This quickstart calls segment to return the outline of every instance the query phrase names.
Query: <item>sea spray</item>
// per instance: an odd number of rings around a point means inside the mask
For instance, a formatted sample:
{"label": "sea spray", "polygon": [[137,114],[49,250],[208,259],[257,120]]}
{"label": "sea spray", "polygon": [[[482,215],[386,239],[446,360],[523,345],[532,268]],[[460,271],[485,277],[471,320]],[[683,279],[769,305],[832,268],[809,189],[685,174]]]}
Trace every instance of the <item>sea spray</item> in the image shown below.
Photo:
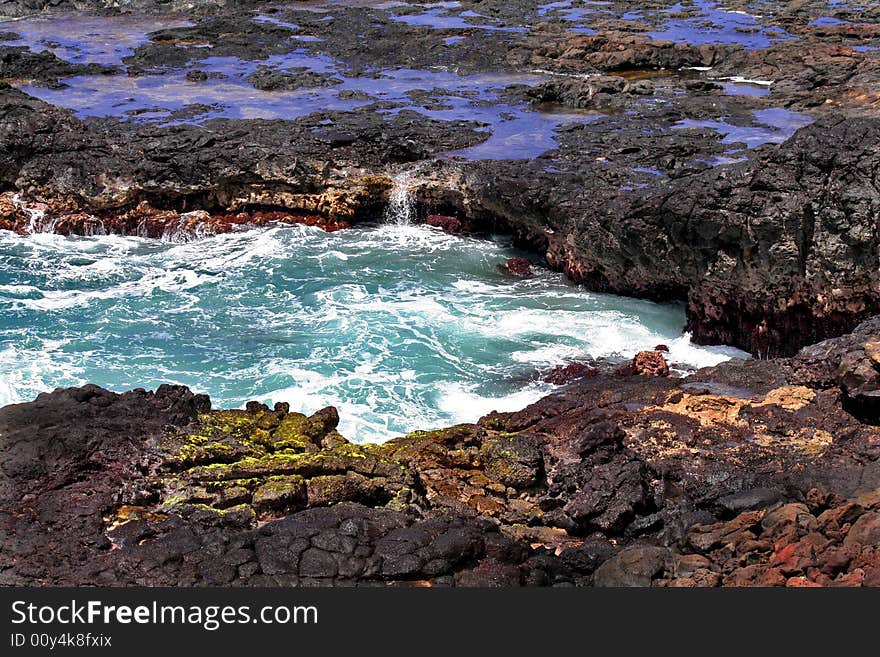
{"label": "sea spray", "polygon": [[567,283],[560,274],[540,269],[534,279],[510,281],[497,271],[497,264],[518,255],[507,243],[453,236],[429,227],[386,225],[330,233],[304,226],[274,227],[224,234],[193,242],[162,241],[112,235],[87,238],[40,234],[24,237],[0,230],[0,382],[0,402],[32,400],[39,391],[91,382],[119,391],[176,382],[210,395],[216,407],[241,407],[246,401],[289,402],[293,410],[311,413],[330,404],[340,409],[340,432],[354,441],[379,441],[414,430],[472,421],[489,410],[519,409],[552,390],[537,373],[569,360],[604,356],[630,358],[636,351],[667,343],[671,363],[693,367],[718,363],[736,352],[693,346],[681,332],[685,315],[681,305],[667,305],[587,292]]}
{"label": "sea spray", "polygon": [[19,194],[15,194],[12,198],[13,206],[18,210],[25,213],[28,217],[28,224],[25,230],[29,234],[34,234],[40,232],[52,232],[52,230],[46,230],[45,219],[45,211],[41,209],[31,207],[23,200]]}
{"label": "sea spray", "polygon": [[392,178],[394,184],[384,214],[385,223],[401,225],[410,225],[414,223],[416,218],[416,208],[415,197],[413,193],[413,181],[414,169],[408,169],[399,173]]}

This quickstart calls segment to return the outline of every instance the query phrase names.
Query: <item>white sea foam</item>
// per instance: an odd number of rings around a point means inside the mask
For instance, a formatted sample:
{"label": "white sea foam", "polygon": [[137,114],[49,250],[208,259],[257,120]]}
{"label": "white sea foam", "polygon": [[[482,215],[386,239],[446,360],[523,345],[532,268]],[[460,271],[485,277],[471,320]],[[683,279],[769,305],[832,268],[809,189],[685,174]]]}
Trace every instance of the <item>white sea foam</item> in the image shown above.
{"label": "white sea foam", "polygon": [[724,80],[739,84],[750,84],[764,86],[770,86],[774,84],[773,80],[752,79],[741,76],[731,76],[727,77],[722,77],[717,79]]}
{"label": "white sea foam", "polygon": [[64,345],[66,341],[35,340],[30,347],[12,346],[0,349],[0,407],[33,399],[38,393],[62,386],[81,385],[85,383],[81,376],[81,369],[57,356],[58,352]]}
{"label": "white sea foam", "polygon": [[534,382],[538,371],[572,360],[606,356],[625,358],[661,343],[670,346],[670,362],[681,371],[709,365],[742,353],[729,349],[696,347],[680,331],[684,318],[682,308],[586,292],[564,281],[561,275],[541,270],[533,280],[509,280],[495,266],[514,254],[501,243],[452,236],[424,226],[387,224],[373,228],[328,234],[311,227],[273,227],[214,236],[195,242],[168,242],[116,236],[74,238],[45,234],[0,236],[0,332],[0,404],[32,399],[38,391],[91,381],[116,390],[176,381],[210,394],[217,406],[240,406],[250,399],[289,402],[294,410],[310,413],[330,404],[340,408],[342,434],[358,441],[379,441],[416,429],[474,420],[484,413],[522,408],[552,390],[552,385]]}
{"label": "white sea foam", "polygon": [[448,414],[454,422],[472,422],[480,417],[493,411],[508,412],[521,409],[537,401],[552,391],[553,387],[548,384],[533,384],[525,388],[507,395],[497,397],[483,396],[473,390],[459,383],[451,383],[443,387],[444,391],[441,395],[439,405],[442,410]]}
{"label": "white sea foam", "polygon": [[413,178],[414,170],[408,169],[394,176],[393,180],[394,186],[389,197],[385,212],[385,220],[389,223],[401,225],[409,225],[414,222],[416,212],[415,199],[413,193],[414,182]]}
{"label": "white sea foam", "polygon": [[700,346],[693,344],[689,333],[685,333],[666,344],[669,348],[668,360],[677,365],[685,371],[690,371],[705,367],[712,367],[732,358],[750,359],[749,354],[733,347],[725,346]]}
{"label": "white sea foam", "polygon": [[517,362],[543,366],[557,365],[570,361],[582,359],[586,356],[582,346],[561,344],[549,345],[544,345],[536,342],[534,348],[515,351],[511,353],[511,358]]}

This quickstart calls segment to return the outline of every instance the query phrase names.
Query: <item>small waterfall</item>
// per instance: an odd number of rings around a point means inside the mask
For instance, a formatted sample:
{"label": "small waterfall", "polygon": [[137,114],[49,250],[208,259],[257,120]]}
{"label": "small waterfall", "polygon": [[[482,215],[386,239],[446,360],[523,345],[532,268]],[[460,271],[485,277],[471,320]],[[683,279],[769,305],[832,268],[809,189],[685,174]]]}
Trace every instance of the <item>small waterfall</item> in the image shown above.
{"label": "small waterfall", "polygon": [[[15,208],[25,213],[28,217],[28,225],[26,229],[28,234],[32,234],[45,231],[45,211],[40,209],[32,208],[28,207],[19,194],[15,194],[12,198],[12,202]],[[54,229],[54,221],[52,227]]]}
{"label": "small waterfall", "polygon": [[[167,224],[161,237],[162,241],[185,243],[210,237],[216,234],[216,229],[210,225],[210,215],[206,212],[198,210],[180,214],[176,224]],[[138,233],[147,234],[146,224],[144,220],[138,227]]]}
{"label": "small waterfall", "polygon": [[416,217],[416,209],[415,198],[412,192],[413,183],[412,178],[414,170],[406,170],[396,175],[392,178],[394,185],[384,212],[384,219],[386,223],[401,225],[409,225],[413,223]]}

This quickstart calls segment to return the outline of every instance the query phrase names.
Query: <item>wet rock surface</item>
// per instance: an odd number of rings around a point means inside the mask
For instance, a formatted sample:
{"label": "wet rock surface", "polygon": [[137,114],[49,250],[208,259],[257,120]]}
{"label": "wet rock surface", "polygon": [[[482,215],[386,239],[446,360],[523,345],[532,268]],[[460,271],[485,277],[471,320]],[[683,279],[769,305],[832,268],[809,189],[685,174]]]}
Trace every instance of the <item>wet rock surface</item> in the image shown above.
{"label": "wet rock surface", "polygon": [[85,65],[68,63],[49,52],[32,52],[24,46],[0,46],[0,79],[33,79],[36,71],[40,84],[63,89],[64,85],[58,78],[68,77],[78,75],[92,75],[111,74],[117,72],[115,68],[94,64]]}
{"label": "wet rock surface", "polygon": [[[876,256],[878,100],[880,27],[876,7],[856,3],[830,8],[818,2],[774,6],[756,17],[743,2],[721,10],[702,3],[672,9],[664,2],[634,10],[623,2],[605,5],[480,2],[438,7],[403,4],[394,7],[207,2],[6,2],[0,13],[19,16],[35,12],[98,11],[123,31],[127,17],[146,12],[175,18],[167,27],[146,33],[107,63],[84,41],[32,37],[41,26],[4,22],[0,77],[40,97],[42,88],[63,87],[44,97],[75,110],[72,115],[7,87],[0,89],[0,189],[0,228],[86,234],[96,229],[161,237],[171,231],[205,235],[238,226],[215,217],[277,212],[338,228],[376,217],[401,166],[417,162],[424,173],[411,184],[420,205],[419,218],[454,217],[442,226],[451,232],[506,231],[578,282],[602,291],[659,299],[687,299],[689,330],[700,343],[727,343],[761,355],[790,355],[803,345],[842,334],[878,310]],[[253,108],[239,105],[257,92],[273,120],[247,119]],[[541,135],[533,151],[509,150],[524,135]],[[77,105],[81,86],[89,90],[89,103]]]}
{"label": "wet rock surface", "polygon": [[[143,127],[132,132],[131,126],[113,124],[94,131],[85,123],[7,86],[0,88],[3,144],[0,166],[7,180],[28,185],[30,201],[25,202],[14,190],[4,193],[0,228],[23,231],[33,229],[34,211],[40,215],[36,229],[88,235],[89,226],[102,223],[106,231],[161,237],[166,226],[193,221],[192,229],[203,223],[210,232],[217,216],[229,216],[244,211],[278,211],[291,215],[321,215],[327,223],[351,220],[357,214],[370,216],[387,198],[390,178],[361,169],[353,176],[349,168],[356,163],[407,162],[421,159],[425,154],[470,145],[481,139],[476,132],[436,121],[436,132],[415,113],[402,112],[390,118],[368,112],[346,117],[349,130],[344,133],[327,129],[318,116],[295,122],[214,120],[203,126]],[[333,163],[320,160],[332,151]]]}
{"label": "wet rock surface", "polygon": [[[29,37],[25,23],[3,22],[0,36],[0,229],[80,235],[109,232],[167,239],[192,238],[276,222],[344,229],[379,218],[400,173],[410,169],[416,218],[456,235],[503,231],[574,281],[599,291],[687,303],[688,328],[697,342],[731,344],[774,359],[728,363],[681,379],[671,378],[660,348],[618,373],[576,362],[544,376],[564,389],[517,413],[494,413],[473,424],[413,434],[379,445],[355,445],[339,434],[333,408],[308,417],[251,403],[246,411],[211,411],[208,400],[174,386],[119,395],[91,387],[59,391],[0,411],[1,582],[5,584],[352,585],[429,583],[436,586],[585,585],[613,586],[878,585],[880,335],[878,281],[880,14],[870,3],[789,3],[754,17],[740,0],[720,9],[661,2],[633,9],[630,3],[461,2],[457,7],[286,6],[205,0],[166,3],[0,0],[0,16],[86,11],[123,19],[131,11],[188,19],[143,35],[105,61],[84,45]],[[524,263],[503,263],[508,274],[524,275]]]}
{"label": "wet rock surface", "polygon": [[506,262],[498,265],[499,271],[505,275],[512,278],[530,278],[534,276],[534,272],[531,263],[527,258],[517,257],[508,259]]}
{"label": "wet rock surface", "polygon": [[94,387],[62,390],[0,410],[2,530],[6,536],[0,571],[3,584],[323,585],[426,584],[437,586],[594,585],[600,586],[877,585],[880,505],[880,430],[847,411],[844,388],[870,355],[880,335],[880,323],[872,319],[849,336],[815,345],[788,359],[729,362],[682,379],[600,372],[576,381],[520,412],[489,414],[477,423],[411,434],[382,444],[353,444],[336,431],[339,415],[330,407],[308,416],[251,402],[245,410],[210,410],[210,401],[179,386],[117,395]]}

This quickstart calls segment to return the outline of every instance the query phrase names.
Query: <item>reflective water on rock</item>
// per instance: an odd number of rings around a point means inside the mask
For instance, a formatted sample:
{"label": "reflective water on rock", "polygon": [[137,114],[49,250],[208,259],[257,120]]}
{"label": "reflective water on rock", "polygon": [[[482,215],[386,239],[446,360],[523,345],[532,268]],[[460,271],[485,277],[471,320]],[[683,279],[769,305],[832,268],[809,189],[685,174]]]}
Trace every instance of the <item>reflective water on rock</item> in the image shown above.
{"label": "reflective water on rock", "polygon": [[[724,44],[741,45],[748,49],[765,48],[777,41],[791,39],[791,35],[778,26],[765,26],[757,20],[754,15],[741,11],[728,11],[717,3],[705,0],[697,0],[687,8],[681,3],[662,11],[669,14],[670,18],[660,24],[658,28],[648,32],[654,39],[669,40],[696,45],[707,44]],[[643,15],[639,12],[633,12],[631,19],[637,19]],[[678,14],[687,14],[680,18]]]}
{"label": "reflective water on rock", "polygon": [[[377,113],[391,115],[409,109],[436,120],[475,122],[488,136],[487,142],[449,155],[471,159],[533,158],[557,147],[557,129],[566,123],[585,124],[595,120],[597,112],[533,106],[515,89],[535,86],[549,79],[547,72],[462,74],[448,68],[378,67],[372,70],[354,69],[322,51],[323,37],[302,32],[300,23],[314,25],[301,16],[321,16],[331,22],[344,5],[336,2],[299,3],[295,14],[253,13],[253,24],[284,28],[271,36],[282,41],[273,55],[252,59],[216,54],[210,43],[181,43],[189,51],[185,65],[158,65],[145,71],[136,66],[125,72],[126,58],[154,32],[168,36],[168,29],[193,24],[178,18],[125,16],[109,17],[69,16],[0,22],[0,31],[16,31],[22,38],[14,43],[36,50],[48,50],[70,62],[114,64],[124,69],[119,75],[83,75],[61,79],[61,85],[19,83],[24,91],[51,103],[74,111],[78,117],[117,117],[135,122],[164,124],[201,123],[213,118],[294,120],[321,111],[352,111],[371,106]],[[562,0],[534,6],[536,19],[562,21],[572,34],[593,32],[587,22],[611,17],[641,25],[652,37],[694,43],[739,43],[747,48],[760,47],[790,36],[757,23],[753,15],[727,9],[708,1],[657,9],[635,8],[618,15],[611,3]],[[473,29],[521,32],[526,28],[464,8],[459,2],[409,3],[364,1],[355,6],[382,9],[390,21],[466,33],[443,38],[448,49],[459,47],[473,37]],[[741,126],[703,116],[681,120],[676,127],[710,127],[724,134],[725,143],[777,143],[792,133],[788,125],[803,125],[799,118],[784,119],[785,126],[758,117],[754,126]],[[765,83],[732,78],[719,81],[727,95],[763,97],[772,91]]]}
{"label": "reflective water on rock", "polygon": [[61,16],[39,16],[11,21],[0,21],[0,32],[10,31],[19,35],[19,39],[0,42],[27,46],[34,51],[50,51],[60,58],[70,62],[83,64],[94,63],[109,65],[121,64],[124,57],[131,55],[137,47],[149,41],[148,33],[161,29],[193,25],[191,21],[175,18],[138,16],[134,15],[106,16],[65,15]]}
{"label": "reflective water on rock", "polygon": [[[208,56],[193,63],[189,71],[172,71],[158,75],[128,76],[81,76],[65,79],[66,87],[59,89],[27,84],[22,89],[48,102],[74,110],[80,118],[121,116],[132,120],[166,123],[199,122],[213,118],[282,119],[291,120],[326,110],[349,111],[377,102],[387,104],[376,111],[391,115],[407,108],[438,120],[479,122],[490,135],[486,143],[454,155],[467,158],[531,158],[555,147],[554,131],[563,122],[588,122],[595,116],[587,112],[538,111],[519,101],[505,101],[503,91],[513,85],[531,86],[540,82],[547,76],[528,74],[498,74],[460,75],[447,70],[381,69],[368,76],[351,76],[338,61],[300,48],[288,53],[258,60]],[[257,90],[249,79],[260,67],[284,72],[304,70],[325,77],[308,86],[292,89]],[[199,78],[187,74],[198,70]]]}
{"label": "reflective water on rock", "polygon": [[[448,13],[449,7],[426,6],[426,10],[419,13],[394,13],[390,15],[391,20],[408,24],[439,29],[475,29],[504,32],[523,32],[527,29],[523,26],[507,26],[492,24],[489,19],[473,11],[465,11],[455,14]],[[449,5],[454,3],[440,3]]]}
{"label": "reflective water on rock", "polygon": [[744,144],[748,148],[753,148],[770,143],[780,143],[788,139],[799,129],[815,121],[811,117],[784,109],[775,108],[754,111],[754,115],[757,126],[744,126],[729,123],[722,119],[716,120],[700,120],[684,119],[673,127],[678,129],[695,128],[706,128],[714,130],[723,135],[722,143],[731,144]]}

